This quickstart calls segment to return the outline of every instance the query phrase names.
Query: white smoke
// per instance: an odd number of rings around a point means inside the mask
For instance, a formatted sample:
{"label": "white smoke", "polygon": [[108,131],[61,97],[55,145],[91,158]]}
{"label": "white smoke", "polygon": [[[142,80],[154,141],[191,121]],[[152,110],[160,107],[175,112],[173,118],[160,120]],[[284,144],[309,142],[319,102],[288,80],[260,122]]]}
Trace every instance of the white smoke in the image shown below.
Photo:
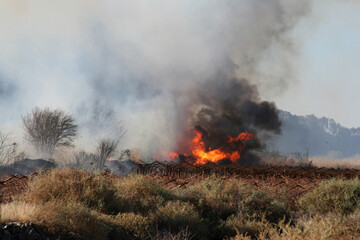
{"label": "white smoke", "polygon": [[127,133],[122,146],[140,148],[145,155],[160,151],[171,151],[179,131],[184,131],[185,108],[189,106],[199,84],[213,78],[220,72],[227,72],[239,78],[245,78],[274,92],[282,90],[291,79],[292,68],[290,56],[294,50],[293,41],[289,32],[309,9],[306,1],[266,0],[184,0],[180,1],[164,0],[143,1],[125,0],[85,0],[72,1],[68,0],[2,0],[0,10],[0,31],[2,35],[0,42],[0,126],[21,135],[21,117],[36,106],[63,109],[74,115],[81,127],[82,137],[77,144],[85,146],[105,134],[113,123],[121,120]]}

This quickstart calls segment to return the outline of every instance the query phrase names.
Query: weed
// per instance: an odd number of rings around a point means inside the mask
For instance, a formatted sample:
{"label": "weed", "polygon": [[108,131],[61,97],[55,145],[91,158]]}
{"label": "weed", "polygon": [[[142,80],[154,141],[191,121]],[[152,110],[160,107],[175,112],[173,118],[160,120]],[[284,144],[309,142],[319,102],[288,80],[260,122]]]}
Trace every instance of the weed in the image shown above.
{"label": "weed", "polygon": [[169,190],[160,185],[157,181],[151,180],[145,176],[139,175],[133,175],[125,178],[119,181],[116,181],[115,185],[117,190],[116,195],[117,198],[121,199],[122,202],[128,204],[121,210],[127,212],[133,212],[137,213],[146,214],[151,211],[155,211],[158,207],[163,206],[167,201],[175,199],[175,195]]}
{"label": "weed", "polygon": [[154,213],[155,215],[154,217],[160,229],[162,229],[177,233],[186,228],[192,233],[196,233],[196,236],[199,237],[203,236],[206,232],[206,227],[202,221],[200,215],[192,204],[186,202],[182,202],[178,200],[179,201],[169,201],[165,206],[161,207]]}
{"label": "weed", "polygon": [[348,214],[353,212],[359,207],[360,201],[360,182],[358,179],[350,180],[333,179],[322,183],[311,191],[301,198],[299,202],[301,207],[308,211],[312,213],[327,213],[331,212],[343,214]]}
{"label": "weed", "polygon": [[61,201],[78,202],[83,204],[88,207],[108,213],[115,212],[121,203],[117,199],[115,195],[115,189],[111,182],[100,175],[96,175],[79,169],[74,170],[69,168],[63,169],[56,169],[46,173],[39,174],[34,180],[29,182],[27,190],[24,193],[17,197],[18,200],[31,203],[42,204],[51,201]]}

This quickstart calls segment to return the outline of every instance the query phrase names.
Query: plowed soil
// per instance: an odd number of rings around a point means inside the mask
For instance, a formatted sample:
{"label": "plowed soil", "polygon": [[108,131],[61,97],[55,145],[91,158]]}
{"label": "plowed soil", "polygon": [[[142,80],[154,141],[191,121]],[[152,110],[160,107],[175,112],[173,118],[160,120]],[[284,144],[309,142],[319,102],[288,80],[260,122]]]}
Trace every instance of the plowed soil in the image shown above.
{"label": "plowed soil", "polygon": [[[159,181],[165,186],[172,188],[180,187],[184,188],[201,179],[210,175],[216,175],[225,179],[227,178],[234,177],[256,188],[265,188],[276,191],[284,191],[288,199],[292,202],[294,202],[305,193],[321,182],[333,178],[352,179],[360,176],[360,170],[352,169],[319,168],[309,167],[303,167],[269,166],[249,166],[236,164],[224,165],[211,164],[196,166],[186,162],[179,164],[170,164],[156,162],[149,164],[142,163],[138,165],[137,174],[143,174]],[[39,175],[36,172],[32,174],[23,176],[12,175],[0,180],[0,203],[5,203],[11,201],[11,197],[16,193],[23,191],[26,187],[29,180]],[[118,178],[108,172],[102,173],[106,177]]]}
{"label": "plowed soil", "polygon": [[138,174],[146,174],[160,180],[162,184],[171,187],[185,187],[200,179],[213,174],[225,178],[229,178],[234,177],[256,188],[264,188],[278,192],[283,191],[290,202],[294,203],[304,194],[323,181],[334,178],[349,179],[358,178],[360,175],[360,170],[354,169],[341,169],[327,168],[305,167],[271,166],[251,166],[235,164],[228,165],[206,164],[208,165],[195,166],[186,162],[176,165],[166,164],[158,162],[148,164],[139,165]]}

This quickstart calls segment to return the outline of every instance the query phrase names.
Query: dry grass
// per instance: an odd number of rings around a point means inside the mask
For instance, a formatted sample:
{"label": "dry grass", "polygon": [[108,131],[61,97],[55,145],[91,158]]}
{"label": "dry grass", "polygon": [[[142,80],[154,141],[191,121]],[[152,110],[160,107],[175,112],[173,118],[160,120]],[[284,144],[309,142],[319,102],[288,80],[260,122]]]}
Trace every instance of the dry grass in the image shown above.
{"label": "dry grass", "polygon": [[14,201],[16,202],[13,202],[1,205],[1,222],[4,223],[10,221],[16,220],[18,221],[25,222],[34,220],[38,211],[39,206],[29,203]]}
{"label": "dry grass", "polygon": [[[265,225],[263,226],[261,232],[256,235],[256,239],[261,240],[266,240],[270,239],[275,240],[287,240],[291,239],[298,240],[319,240],[317,239],[336,240],[340,239],[347,240],[360,239],[360,227],[358,224],[360,215],[359,213],[355,213],[346,217],[345,218],[339,215],[327,215],[325,216],[317,215],[300,219],[298,223],[294,226],[287,224],[280,223],[278,226]],[[250,240],[252,236],[240,233],[230,240]]]}
{"label": "dry grass", "polygon": [[285,199],[282,194],[276,194],[272,192],[259,189],[261,190],[252,190],[250,194],[242,201],[239,207],[239,214],[241,214],[243,218],[253,219],[258,221],[265,220],[271,223],[275,224],[282,220],[288,222],[290,218],[290,211]]}
{"label": "dry grass", "polygon": [[173,189],[165,187],[145,176],[135,175],[119,179],[109,180],[102,176],[88,173],[81,170],[57,169],[45,174],[41,174],[29,183],[27,191],[15,197],[15,202],[1,205],[1,222],[11,221],[34,222],[56,239],[142,239],[159,240],[172,239],[176,240],[203,239],[328,239],[360,239],[360,183],[358,179],[348,181],[342,180],[330,180],[315,188],[301,199],[295,212],[288,211],[286,199],[282,195],[273,193],[267,189],[254,189],[234,178],[226,179],[213,176],[203,179],[184,189]]}
{"label": "dry grass", "polygon": [[162,232],[158,233],[155,237],[150,237],[151,240],[192,240],[194,237],[194,235],[189,232],[188,229],[184,229],[179,232],[175,234],[170,232]]}
{"label": "dry grass", "polygon": [[331,152],[326,156],[316,156],[312,157],[312,160],[315,166],[319,167],[340,168],[340,169],[349,168],[360,169],[360,165],[359,161],[360,159],[360,155],[356,154],[350,157],[346,158],[341,158],[338,152]]}
{"label": "dry grass", "polygon": [[56,169],[47,173],[43,173],[38,176],[32,181],[28,185],[27,191],[17,197],[16,200],[37,204],[44,204],[51,201],[78,202],[83,204],[91,208],[108,213],[111,212],[116,211],[119,205],[115,196],[115,189],[113,185],[109,183],[110,182],[100,175],[96,175],[82,170],[75,170],[68,168]]}
{"label": "dry grass", "polygon": [[239,214],[239,215],[229,217],[224,223],[222,226],[221,226],[225,236],[248,236],[254,238],[260,234],[268,225],[266,222],[262,221],[250,220],[245,218]]}
{"label": "dry grass", "polygon": [[80,203],[74,202],[61,202],[51,201],[53,202],[48,202],[37,210],[37,217],[35,222],[53,235],[58,236],[62,239],[102,239],[106,238],[108,231],[106,223],[102,221],[97,212],[90,209]]}
{"label": "dry grass", "polygon": [[332,212],[341,214],[345,215],[354,212],[360,205],[360,183],[359,179],[347,180],[335,179],[330,180],[322,183],[304,196],[300,200],[300,206],[306,210],[312,213],[327,213]]}
{"label": "dry grass", "polygon": [[120,239],[145,239],[151,234],[155,231],[153,230],[151,225],[152,223],[150,219],[141,215],[132,213],[119,213],[113,220],[113,221],[116,225],[117,229],[117,238]]}
{"label": "dry grass", "polygon": [[228,179],[223,179],[215,176],[211,176],[203,179],[188,188],[181,196],[183,200],[188,200],[196,205],[203,217],[207,218],[220,219],[224,220],[228,217],[237,212],[239,207],[240,202],[244,199],[249,192],[249,188],[245,187],[245,185],[240,181],[234,178]]}
{"label": "dry grass", "polygon": [[168,189],[162,186],[157,182],[148,178],[148,177],[141,175],[132,175],[125,178],[120,181],[115,181],[114,183],[116,190],[116,198],[120,199],[123,205],[122,211],[139,213],[143,214],[147,214],[152,211],[156,211],[156,209],[164,205],[167,201],[176,199],[174,193]]}
{"label": "dry grass", "polygon": [[207,228],[205,224],[203,223],[200,215],[197,211],[195,207],[191,204],[187,202],[183,202],[179,201],[169,201],[165,206],[161,207],[154,213],[156,222],[161,230],[169,230],[174,233],[178,233],[187,228],[190,232],[194,233],[197,238],[202,238],[206,236]]}
{"label": "dry grass", "polygon": [[4,223],[10,221],[33,222],[41,226],[46,231],[63,239],[105,239],[103,238],[107,233],[105,223],[98,218],[99,213],[97,213],[79,203],[73,202],[66,202],[50,201],[42,205],[37,205],[29,203],[14,201],[14,202],[2,205],[1,206],[1,222]]}

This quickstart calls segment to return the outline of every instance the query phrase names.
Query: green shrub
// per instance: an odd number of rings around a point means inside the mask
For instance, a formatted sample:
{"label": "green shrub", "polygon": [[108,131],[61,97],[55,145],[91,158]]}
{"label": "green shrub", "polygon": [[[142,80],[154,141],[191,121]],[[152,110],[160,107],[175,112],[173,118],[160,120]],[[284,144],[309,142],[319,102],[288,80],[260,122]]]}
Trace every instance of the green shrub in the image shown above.
{"label": "green shrub", "polygon": [[165,206],[161,207],[154,213],[154,217],[160,229],[166,230],[170,232],[177,233],[185,229],[187,229],[192,233],[196,234],[196,237],[204,236],[206,232],[206,226],[202,222],[201,218],[199,214],[196,210],[194,206],[189,203],[185,202],[177,201],[169,201]]}
{"label": "green shrub", "polygon": [[63,169],[56,169],[46,173],[42,173],[28,183],[28,189],[16,198],[22,201],[39,204],[43,204],[50,201],[72,201],[81,203],[88,207],[96,209],[105,212],[112,212],[117,210],[118,206],[122,204],[117,199],[115,195],[115,189],[111,182],[107,180],[102,176],[93,174],[79,169],[76,170],[68,168]]}
{"label": "green shrub", "polygon": [[339,180],[333,179],[322,183],[311,191],[306,194],[301,198],[299,202],[301,207],[306,210],[312,213],[326,213],[331,212],[343,214],[348,214],[354,212],[354,210],[358,208],[360,203],[360,182],[358,179],[350,180]]}

